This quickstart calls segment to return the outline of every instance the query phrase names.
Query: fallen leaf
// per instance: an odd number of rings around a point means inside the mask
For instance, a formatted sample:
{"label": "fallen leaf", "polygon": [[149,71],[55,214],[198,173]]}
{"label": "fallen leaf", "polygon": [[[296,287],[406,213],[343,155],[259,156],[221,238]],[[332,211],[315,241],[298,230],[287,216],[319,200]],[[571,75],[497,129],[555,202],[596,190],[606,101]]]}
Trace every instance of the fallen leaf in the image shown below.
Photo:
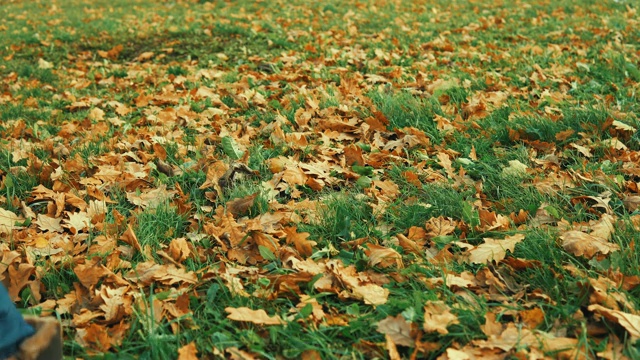
{"label": "fallen leaf", "polygon": [[510,351],[517,346],[526,346],[537,342],[536,338],[530,330],[526,329],[519,329],[514,323],[509,323],[504,331],[499,335],[491,335],[487,340],[473,340],[472,343],[478,347],[491,349],[496,348],[500,349],[506,352]]}
{"label": "fallen leaf", "polygon": [[151,59],[154,57],[154,53],[152,52],[145,52],[141,53],[136,59],[138,62],[143,62]]}
{"label": "fallen leaf", "polygon": [[390,360],[401,360],[402,358],[399,353],[395,344],[391,336],[387,334],[388,335],[385,335],[386,344],[389,357]]}
{"label": "fallen leaf", "polygon": [[196,348],[195,341],[194,343],[193,341],[188,344],[183,346],[179,349],[178,350],[178,360],[198,360],[197,354],[198,352]]}
{"label": "fallen leaf", "polygon": [[527,175],[527,168],[529,167],[517,160],[509,160],[509,166],[502,169],[502,175],[507,177],[516,178],[521,178]]}
{"label": "fallen leaf", "polygon": [[254,194],[246,196],[242,198],[237,198],[231,201],[226,204],[228,210],[235,216],[241,216],[245,215],[254,204],[256,199],[259,194],[258,192],[254,193]]}
{"label": "fallen leaf", "polygon": [[523,240],[525,236],[522,234],[517,234],[512,236],[507,236],[502,240],[498,240],[490,238],[485,238],[484,243],[469,251],[469,260],[473,263],[483,264],[489,261],[499,261],[505,258],[507,249],[513,253],[515,245]]}
{"label": "fallen leaf", "polygon": [[571,230],[562,234],[560,238],[562,241],[562,245],[565,250],[577,256],[583,256],[589,259],[593,257],[598,253],[605,255],[611,252],[619,250],[619,246],[616,244],[610,243],[604,239],[583,232],[581,231]]}
{"label": "fallen leaf", "polygon": [[225,310],[228,313],[227,318],[236,321],[251,322],[258,325],[282,325],[286,323],[277,315],[270,316],[262,309],[257,310],[253,310],[249,308],[245,307],[235,308],[230,307],[226,307]]}
{"label": "fallen leaf", "polygon": [[456,227],[456,222],[452,219],[441,216],[436,218],[430,218],[425,224],[425,228],[427,232],[427,236],[431,237],[444,236],[449,235],[455,231]]}
{"label": "fallen leaf", "polygon": [[429,301],[424,307],[424,319],[423,330],[426,332],[436,332],[443,335],[448,334],[447,326],[459,323],[458,317],[450,312],[449,308],[443,301]]}
{"label": "fallen leaf", "polygon": [[410,323],[400,314],[395,317],[389,316],[383,320],[379,321],[377,324],[377,331],[388,336],[392,340],[394,344],[406,346],[413,346],[415,342],[411,334],[411,328]]}
{"label": "fallen leaf", "polygon": [[38,214],[35,222],[39,227],[42,231],[57,232],[63,232],[64,230],[61,224],[62,218],[55,218],[42,214]]}
{"label": "fallen leaf", "polygon": [[366,244],[368,249],[364,252],[369,258],[369,264],[372,266],[380,266],[384,268],[387,268],[395,265],[398,269],[403,267],[402,257],[396,250],[382,246],[373,244]]}
{"label": "fallen leaf", "polygon": [[77,330],[77,334],[76,339],[80,339],[79,344],[84,347],[98,350],[102,352],[107,352],[112,346],[112,340],[109,335],[104,326],[99,325],[94,323],[92,323],[85,327],[81,328]]}
{"label": "fallen leaf", "polygon": [[20,222],[24,220],[11,211],[0,208],[0,234],[4,233],[9,235],[16,227],[16,222]]}
{"label": "fallen leaf", "polygon": [[41,58],[39,58],[38,61],[38,68],[41,69],[49,69],[53,68],[53,64]]}
{"label": "fallen leaf", "polygon": [[191,250],[187,241],[186,238],[176,238],[171,241],[169,245],[169,253],[172,259],[179,263],[184,261],[191,256]]}
{"label": "fallen leaf", "polygon": [[95,257],[86,263],[79,264],[73,269],[79,280],[87,289],[92,289],[99,281],[105,277],[110,275],[111,271],[101,264],[102,259],[99,257]]}
{"label": "fallen leaf", "polygon": [[287,236],[286,239],[287,244],[293,243],[295,247],[299,254],[305,257],[311,256],[313,252],[313,247],[317,244],[315,241],[306,239],[311,235],[305,232],[301,233],[297,233],[297,227],[290,227],[283,229]]}
{"label": "fallen leaf", "polygon": [[10,298],[14,301],[20,300],[20,292],[31,282],[30,278],[34,273],[36,269],[33,265],[26,263],[21,263],[16,267],[12,266],[8,268],[8,282],[7,291]]}
{"label": "fallen leaf", "polygon": [[608,320],[614,323],[617,323],[627,330],[632,337],[636,338],[640,338],[640,315],[631,314],[617,310],[612,310],[604,307],[604,306],[596,304],[588,305],[588,310],[595,312],[603,316]]}
{"label": "fallen leaf", "polygon": [[545,316],[544,318],[544,313],[541,308],[535,306],[534,308],[527,310],[520,311],[519,314],[522,322],[530,329],[536,329],[540,324],[544,322]]}
{"label": "fallen leaf", "polygon": [[98,121],[102,121],[104,120],[105,112],[101,109],[96,107],[91,110],[88,115],[91,120]]}

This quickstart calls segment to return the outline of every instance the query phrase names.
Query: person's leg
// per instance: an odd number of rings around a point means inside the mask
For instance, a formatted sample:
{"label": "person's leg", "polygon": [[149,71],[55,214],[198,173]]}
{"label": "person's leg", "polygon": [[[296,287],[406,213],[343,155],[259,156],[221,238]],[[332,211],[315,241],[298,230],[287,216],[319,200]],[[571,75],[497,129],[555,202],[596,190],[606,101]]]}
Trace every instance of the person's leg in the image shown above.
{"label": "person's leg", "polygon": [[18,353],[15,356],[17,360],[63,360],[63,355],[62,351],[63,345],[61,327],[60,323],[54,317],[44,317],[28,316],[24,318],[36,331],[34,335],[26,339],[20,344]]}
{"label": "person's leg", "polygon": [[26,322],[21,314],[16,308],[8,293],[4,286],[0,282],[0,359],[4,359],[18,352],[20,343],[25,339],[35,334],[34,328]]}
{"label": "person's leg", "polygon": [[54,318],[42,318],[35,316],[31,316],[23,317],[16,308],[3,285],[0,282],[0,359],[33,360],[60,360],[63,358],[62,351],[62,335],[60,323]]}

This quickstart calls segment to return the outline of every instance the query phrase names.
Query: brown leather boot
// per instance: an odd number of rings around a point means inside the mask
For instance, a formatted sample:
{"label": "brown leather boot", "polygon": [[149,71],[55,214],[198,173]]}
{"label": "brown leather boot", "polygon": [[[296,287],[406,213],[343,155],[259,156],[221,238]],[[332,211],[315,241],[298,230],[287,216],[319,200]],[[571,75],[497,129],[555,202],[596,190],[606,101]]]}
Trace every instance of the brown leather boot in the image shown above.
{"label": "brown leather boot", "polygon": [[14,360],[63,360],[62,350],[63,346],[61,325],[55,318],[47,317],[42,318],[34,316],[25,316],[25,321],[35,329],[35,334],[23,341],[20,345],[19,352],[9,359]]}

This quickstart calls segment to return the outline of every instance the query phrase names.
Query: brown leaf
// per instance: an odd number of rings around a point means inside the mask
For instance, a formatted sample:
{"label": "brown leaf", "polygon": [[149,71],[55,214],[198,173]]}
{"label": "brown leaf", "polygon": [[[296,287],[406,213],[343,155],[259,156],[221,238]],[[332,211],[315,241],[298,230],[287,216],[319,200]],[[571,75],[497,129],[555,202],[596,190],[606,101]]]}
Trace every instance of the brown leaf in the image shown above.
{"label": "brown leaf", "polygon": [[125,316],[131,315],[133,311],[132,307],[133,297],[127,293],[131,289],[128,287],[122,287],[114,289],[104,285],[100,290],[100,296],[104,302],[99,308],[104,312],[105,321],[109,324],[117,323],[124,319]]}
{"label": "brown leaf", "polygon": [[286,240],[287,244],[293,243],[296,249],[301,256],[306,257],[312,255],[313,251],[313,247],[317,244],[315,241],[307,239],[310,233],[298,233],[296,226],[283,229],[287,235]]}
{"label": "brown leaf", "polygon": [[91,224],[91,220],[86,212],[82,211],[80,212],[72,213],[68,213],[69,219],[67,220],[63,220],[64,225],[61,225],[69,230],[72,234],[76,234],[79,232],[83,231],[88,228]]}
{"label": "brown leaf", "polygon": [[242,226],[237,223],[232,213],[226,212],[224,208],[220,206],[216,210],[216,216],[219,222],[219,226],[216,226],[214,230],[215,230],[217,236],[224,238],[229,242],[231,248],[237,247],[246,240],[247,235]]}
{"label": "brown leaf", "polygon": [[181,347],[178,351],[178,360],[198,360],[197,354],[198,352],[195,343],[193,341],[188,344],[184,346]]}
{"label": "brown leaf", "polygon": [[[389,294],[389,290],[377,284],[365,282],[369,279],[363,274],[357,273],[353,265],[345,267],[340,260],[331,260],[325,266],[344,288],[352,291],[343,295],[347,297],[352,297],[363,300],[365,304],[374,305],[381,305],[387,302]],[[323,284],[330,288],[333,284],[332,280],[329,276],[325,276],[316,282],[315,286],[318,290]],[[315,269],[311,273],[316,273],[323,268],[314,263]],[[323,283],[324,280],[328,283]]]}
{"label": "brown leaf", "polygon": [[[312,312],[308,317],[313,319],[317,324],[324,319],[326,315],[321,304],[316,299],[311,297],[307,295],[302,295],[300,298],[300,302],[296,306],[297,311],[301,310],[310,304],[312,308]],[[287,286],[286,281],[280,284],[280,287],[284,287],[281,285],[285,285],[285,288],[289,289],[293,287]]]}
{"label": "brown leaf", "polygon": [[28,285],[31,281],[29,279],[35,272],[36,268],[32,265],[27,263],[20,263],[17,267],[11,266],[8,268],[9,282],[7,289],[8,293],[10,297],[13,301],[18,301],[20,298],[20,293],[24,287]]}
{"label": "brown leaf", "polygon": [[428,283],[435,285],[439,285],[444,284],[450,288],[467,288],[475,284],[476,284],[475,277],[470,272],[464,272],[459,275],[453,274],[447,274],[443,277],[438,277],[427,279]]}
{"label": "brown leaf", "polygon": [[322,356],[321,355],[317,350],[310,349],[302,352],[301,356],[301,360],[322,360]]}
{"label": "brown leaf", "polygon": [[396,345],[413,346],[415,342],[411,334],[411,325],[400,313],[396,317],[388,316],[383,320],[382,320],[377,323],[377,331],[388,336]]}
{"label": "brown leaf", "polygon": [[478,209],[478,213],[480,221],[480,225],[476,228],[482,231],[488,231],[498,229],[505,230],[509,228],[510,224],[509,219],[503,215],[497,214],[495,212],[482,209]]}
{"label": "brown leaf", "polygon": [[563,141],[567,139],[576,132],[572,129],[566,129],[568,130],[561,131],[557,133],[556,132],[555,139],[559,141]]}
{"label": "brown leaf", "polygon": [[504,328],[500,322],[496,320],[496,314],[492,312],[487,312],[485,316],[485,324],[480,326],[482,330],[487,337],[494,337],[499,335],[503,332]]}
{"label": "brown leaf", "polygon": [[154,53],[152,52],[145,52],[141,53],[136,59],[138,62],[143,62],[151,59],[154,57]]}
{"label": "brown leaf", "polygon": [[57,232],[62,233],[64,230],[61,224],[62,218],[55,218],[41,214],[37,214],[37,220],[33,223],[37,224],[42,231]]}
{"label": "brown leaf", "polygon": [[81,211],[85,211],[86,210],[88,206],[86,202],[81,198],[71,193],[66,193],[65,192],[64,197],[65,204],[70,205],[77,208],[77,209]]}
{"label": "brown leaf", "polygon": [[99,50],[97,52],[100,57],[114,60],[117,59],[120,53],[124,48],[122,44],[119,44],[107,51]]}
{"label": "brown leaf", "polygon": [[97,108],[93,108],[89,113],[88,116],[91,120],[98,121],[103,121],[104,119],[105,112],[101,109],[96,107]]}
{"label": "brown leaf", "polygon": [[279,248],[279,244],[271,237],[270,236],[258,231],[256,231],[251,234],[252,238],[256,244],[256,245],[263,246],[269,249],[272,253],[276,254]]}
{"label": "brown leaf", "polygon": [[119,239],[130,245],[135,249],[138,251],[142,251],[140,244],[130,224],[128,226],[127,224],[127,229]]}
{"label": "brown leaf", "polygon": [[422,248],[423,244],[424,246],[424,242],[423,240],[421,245],[416,241],[412,240],[401,234],[397,234],[396,237],[398,240],[398,244],[403,248],[404,252],[409,253],[409,252],[413,253],[417,255],[423,255]]}
{"label": "brown leaf", "polygon": [[94,323],[92,323],[85,327],[77,330],[77,334],[76,339],[80,339],[79,340],[80,345],[86,348],[93,349],[97,350],[101,352],[107,352],[112,346],[112,340],[107,332],[105,327]]}
{"label": "brown leaf", "polygon": [[425,228],[429,237],[433,237],[444,236],[448,235],[454,232],[456,227],[456,222],[450,218],[446,218],[442,216],[435,218],[430,218],[425,224]]}
{"label": "brown leaf", "polygon": [[154,189],[148,190],[141,193],[133,192],[128,192],[126,195],[127,200],[131,203],[135,205],[139,206],[143,208],[149,208],[153,209],[157,207],[161,204],[169,201],[176,196],[176,191],[172,190],[167,190],[165,185],[163,184],[158,187]]}
{"label": "brown leaf", "polygon": [[630,212],[632,212],[636,210],[640,207],[640,196],[636,195],[632,195],[630,196],[625,194],[623,199],[622,201],[626,209]]}
{"label": "brown leaf", "polygon": [[469,251],[469,260],[473,263],[483,264],[489,261],[499,261],[505,258],[507,250],[513,252],[516,244],[522,241],[524,238],[524,234],[518,234],[511,236],[507,236],[502,240],[498,240],[489,238],[485,238],[485,243]]}
{"label": "brown leaf", "polygon": [[593,155],[588,147],[582,146],[575,143],[570,143],[572,144],[568,145],[576,149],[581,154],[585,157],[587,158],[591,158]]}
{"label": "brown leaf", "polygon": [[162,271],[162,277],[158,273],[155,277],[156,280],[161,283],[166,285],[185,284],[195,284],[197,281],[197,276],[194,272],[185,270],[185,269],[176,267],[175,265],[164,265]]}
{"label": "brown leaf", "polygon": [[223,189],[234,185],[238,181],[246,176],[256,176],[259,174],[257,171],[253,170],[246,165],[242,163],[238,162],[230,166],[218,180],[218,185]]}
{"label": "brown leaf", "polygon": [[257,357],[253,354],[250,353],[246,351],[241,350],[236,347],[229,347],[225,349],[226,356],[224,357],[231,360],[255,360]]}
{"label": "brown leaf", "polygon": [[24,220],[11,211],[0,208],[0,234],[9,234],[16,228],[15,223],[18,222],[24,221]]}
{"label": "brown leaf", "polygon": [[595,312],[603,316],[608,320],[615,323],[619,324],[627,330],[632,337],[636,338],[640,337],[640,315],[631,314],[617,310],[612,310],[597,304],[589,305],[588,310]]}
{"label": "brown leaf", "polygon": [[228,313],[227,318],[236,321],[251,322],[258,325],[282,325],[286,323],[277,315],[270,316],[262,309],[257,310],[253,310],[249,308],[245,307],[235,308],[230,307],[226,307],[225,310]]}
{"label": "brown leaf", "polygon": [[173,260],[179,263],[183,262],[185,260],[191,256],[191,250],[187,241],[186,238],[176,238],[171,241],[169,245],[169,254]]}
{"label": "brown leaf", "polygon": [[[587,355],[589,350],[585,349],[585,343],[580,343],[578,339],[563,337],[557,337],[552,334],[540,331],[537,331],[536,337],[541,350],[546,353],[552,353],[559,359],[574,359],[587,360],[586,353]],[[536,344],[532,344],[529,346],[538,345]]]}
{"label": "brown leaf", "polygon": [[506,352],[508,352],[518,345],[524,346],[538,342],[530,330],[517,328],[515,324],[509,323],[504,331],[499,335],[490,335],[487,340],[476,340],[472,341],[473,344],[482,348],[498,348]]}
{"label": "brown leaf", "polygon": [[382,286],[375,284],[366,284],[361,286],[356,286],[352,288],[352,291],[355,296],[363,300],[365,304],[374,305],[381,305],[386,303],[389,295],[389,290],[382,287]]}
{"label": "brown leaf", "polygon": [[520,209],[518,213],[517,214],[513,212],[509,214],[509,218],[512,220],[515,225],[519,225],[524,223],[527,221],[529,214],[527,211]]}
{"label": "brown leaf", "polygon": [[451,313],[449,308],[443,301],[429,301],[424,308],[425,311],[423,329],[426,332],[436,332],[443,335],[448,333],[447,327],[450,325],[459,323],[457,316]]}
{"label": "brown leaf", "polygon": [[583,256],[590,259],[598,253],[605,255],[611,252],[619,250],[619,246],[609,242],[605,239],[588,234],[581,231],[574,230],[570,230],[561,235],[562,245],[565,250],[577,256]]}
{"label": "brown leaf", "polygon": [[538,307],[528,310],[524,310],[519,313],[521,320],[528,328],[532,330],[538,327],[544,320],[544,312]]}
{"label": "brown leaf", "polygon": [[[571,204],[575,205],[579,203],[584,204],[584,206],[594,209],[599,209],[600,213],[604,211],[607,214],[612,214],[613,212],[609,203],[611,200],[611,193],[610,192],[606,193],[600,195],[602,196],[578,196],[571,199]],[[612,219],[611,215],[608,215],[607,219]]]}
{"label": "brown leaf", "polygon": [[164,268],[160,265],[152,261],[148,261],[144,262],[140,262],[136,265],[134,270],[125,275],[125,279],[143,284],[151,284],[156,276],[163,276],[165,272]]}
{"label": "brown leaf", "polygon": [[283,181],[290,185],[303,185],[306,183],[307,177],[303,170],[296,166],[296,167],[287,168],[283,173],[282,178]]}
{"label": "brown leaf", "polygon": [[76,327],[81,328],[90,325],[93,320],[102,316],[103,314],[99,311],[92,311],[88,309],[80,309],[78,313],[73,314],[72,324]]}
{"label": "brown leaf", "polygon": [[226,204],[228,210],[236,217],[245,215],[254,204],[256,199],[259,194],[259,192],[254,193],[254,194],[246,196],[242,198],[237,198],[230,201]]}
{"label": "brown leaf", "polygon": [[159,158],[157,159],[156,160],[156,167],[159,172],[167,176],[168,177],[173,177],[174,175],[174,171],[171,165],[170,165],[164,161],[160,158]]}
{"label": "brown leaf", "polygon": [[403,267],[402,258],[400,254],[396,250],[382,246],[373,244],[367,244],[368,249],[364,252],[369,258],[369,262],[370,266],[380,266],[384,268],[390,267],[395,265],[398,269]]}
{"label": "brown leaf", "polygon": [[356,145],[352,144],[344,148],[345,161],[347,166],[354,166],[352,165],[364,166],[365,162],[363,155],[362,149]]}
{"label": "brown leaf", "polygon": [[95,257],[86,263],[79,264],[73,269],[78,278],[80,283],[88,289],[90,289],[97,284],[103,278],[110,275],[112,273],[101,263],[102,259],[99,257]]}

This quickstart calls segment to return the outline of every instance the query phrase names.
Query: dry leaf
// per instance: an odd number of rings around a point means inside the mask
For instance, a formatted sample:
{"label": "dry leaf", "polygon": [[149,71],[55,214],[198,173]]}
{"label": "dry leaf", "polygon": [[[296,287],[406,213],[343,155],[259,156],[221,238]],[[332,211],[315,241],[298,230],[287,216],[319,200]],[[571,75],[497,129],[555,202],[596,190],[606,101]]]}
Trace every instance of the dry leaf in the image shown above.
{"label": "dry leaf", "polygon": [[226,307],[225,310],[228,313],[227,318],[232,320],[237,321],[251,322],[258,325],[282,325],[286,323],[277,315],[270,316],[262,309],[257,310],[253,310],[249,308],[245,307],[235,308],[230,307]]}
{"label": "dry leaf", "polygon": [[185,260],[191,256],[191,250],[187,241],[186,238],[176,238],[171,241],[169,245],[169,254],[173,260],[179,263],[183,262]]}
{"label": "dry leaf", "polygon": [[509,160],[509,166],[502,169],[502,175],[508,177],[522,178],[527,175],[527,168],[529,167],[517,160]]}
{"label": "dry leaf", "polygon": [[195,341],[194,343],[193,341],[188,344],[181,347],[178,351],[178,360],[198,360],[197,353],[198,353],[196,348]]}
{"label": "dry leaf", "polygon": [[254,204],[255,200],[259,194],[259,192],[254,193],[254,194],[246,196],[242,198],[237,198],[231,201],[227,202],[226,206],[228,210],[235,216],[241,216],[245,215]]}
{"label": "dry leaf", "polygon": [[513,253],[516,244],[522,241],[524,238],[524,234],[518,234],[511,236],[507,236],[502,240],[498,240],[489,238],[485,238],[485,243],[469,251],[469,260],[473,263],[485,263],[489,261],[499,261],[505,258],[507,249]]}
{"label": "dry leaf", "polygon": [[436,332],[443,335],[448,333],[447,327],[450,325],[459,323],[457,316],[451,313],[449,308],[443,301],[430,301],[425,305],[424,310],[425,311],[423,329],[426,332]]}
{"label": "dry leaf", "polygon": [[33,223],[36,223],[42,231],[57,232],[63,232],[64,230],[61,224],[62,219],[50,217],[42,214],[37,214],[37,220]]}
{"label": "dry leaf", "polygon": [[313,252],[313,248],[317,243],[312,240],[308,240],[307,237],[311,235],[305,232],[305,233],[297,233],[297,227],[290,227],[283,229],[287,235],[286,240],[287,244],[293,243],[295,247],[299,254],[305,257],[311,256]]}
{"label": "dry leaf", "polygon": [[392,340],[394,344],[406,346],[413,346],[415,342],[411,334],[411,324],[400,314],[395,317],[389,316],[383,320],[379,321],[377,324],[377,331],[388,336]]}
{"label": "dry leaf", "polygon": [[372,266],[380,266],[384,268],[390,267],[395,265],[398,269],[403,267],[402,258],[400,254],[396,250],[389,248],[373,244],[367,244],[367,248],[368,248],[365,252],[369,259],[369,264]]}
{"label": "dry leaf", "polygon": [[581,231],[571,230],[564,233],[559,237],[562,241],[562,245],[565,250],[577,256],[583,256],[589,259],[593,257],[598,253],[605,255],[613,251],[619,250],[619,245],[611,243],[602,238],[590,235]]}
{"label": "dry leaf", "polygon": [[23,221],[25,220],[19,217],[14,213],[10,211],[0,208],[0,234],[4,233],[9,234],[16,228],[15,223]]}
{"label": "dry leaf", "polygon": [[399,353],[395,344],[391,336],[387,334],[388,335],[385,335],[386,344],[390,360],[401,360],[402,358]]}
{"label": "dry leaf", "polygon": [[624,328],[626,329],[633,338],[640,338],[640,315],[636,315],[627,313],[617,310],[613,310],[609,309],[597,304],[593,304],[588,307],[588,311],[593,311],[603,316],[608,320],[612,322],[620,324]]}

